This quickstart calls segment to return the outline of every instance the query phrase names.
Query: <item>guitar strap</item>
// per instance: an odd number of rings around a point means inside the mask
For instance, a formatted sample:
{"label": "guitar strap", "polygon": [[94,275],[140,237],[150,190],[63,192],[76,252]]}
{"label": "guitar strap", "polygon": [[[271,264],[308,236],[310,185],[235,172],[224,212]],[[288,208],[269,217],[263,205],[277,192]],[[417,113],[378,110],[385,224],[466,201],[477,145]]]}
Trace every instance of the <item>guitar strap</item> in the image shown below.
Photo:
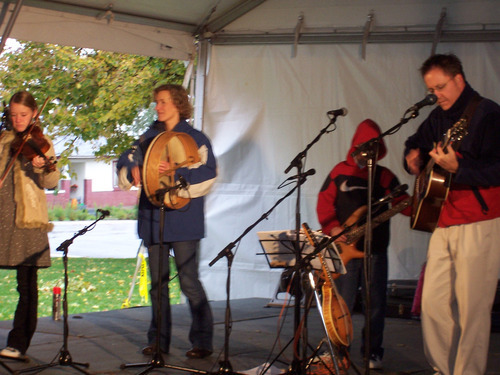
{"label": "guitar strap", "polygon": [[[461,117],[465,122],[466,126],[468,126],[471,120],[476,109],[483,98],[476,92],[469,102]],[[472,186],[472,190],[476,198],[481,206],[484,215],[486,215],[489,209],[477,186]]]}

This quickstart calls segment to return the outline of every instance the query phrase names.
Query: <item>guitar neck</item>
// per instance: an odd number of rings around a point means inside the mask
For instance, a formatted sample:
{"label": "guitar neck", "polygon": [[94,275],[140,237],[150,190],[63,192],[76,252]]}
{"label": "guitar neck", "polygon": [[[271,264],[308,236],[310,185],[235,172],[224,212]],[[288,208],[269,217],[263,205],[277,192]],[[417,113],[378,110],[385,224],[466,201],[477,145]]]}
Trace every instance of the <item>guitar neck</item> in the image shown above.
{"label": "guitar neck", "polygon": [[[388,220],[393,216],[408,207],[411,203],[412,198],[409,197],[395,205],[389,209],[378,215],[372,219],[372,228],[374,228],[380,224]],[[364,224],[353,229],[346,234],[346,243],[351,244],[356,242],[364,235],[367,223]]]}
{"label": "guitar neck", "polygon": [[[464,137],[467,133],[467,120],[462,117],[447,131],[441,143],[441,146],[444,152],[447,153],[447,148],[450,144],[454,150],[457,151]],[[431,158],[428,162],[425,168],[426,174],[429,174],[435,166],[435,161]]]}
{"label": "guitar neck", "polygon": [[[331,274],[328,270],[328,267],[323,257],[319,251],[317,255],[321,263],[323,272],[325,276],[325,280],[328,284],[329,286],[333,287],[333,280]],[[318,242],[314,234],[310,228],[307,223],[303,223],[302,226],[305,234],[311,246],[318,247]]]}

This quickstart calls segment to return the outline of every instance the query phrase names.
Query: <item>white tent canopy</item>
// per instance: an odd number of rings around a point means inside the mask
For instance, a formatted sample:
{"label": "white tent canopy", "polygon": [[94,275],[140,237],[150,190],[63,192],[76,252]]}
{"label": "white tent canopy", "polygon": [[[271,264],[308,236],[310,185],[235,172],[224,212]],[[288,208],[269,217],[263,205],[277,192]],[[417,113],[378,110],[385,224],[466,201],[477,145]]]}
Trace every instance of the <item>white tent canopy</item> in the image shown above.
{"label": "white tent canopy", "polygon": [[[227,262],[224,258],[211,267],[207,264],[229,244],[235,254],[231,275],[231,298],[271,297],[281,273],[280,269],[270,270],[257,239],[257,231],[291,229],[295,228],[297,193],[290,196],[239,241],[235,242],[246,229],[268,212],[293,186],[277,189],[281,182],[295,172],[283,173],[293,158],[307,146],[328,123],[327,111],[343,107],[348,109],[348,115],[337,119],[337,130],[324,136],[308,151],[304,167],[317,170],[301,188],[300,218],[314,229],[318,227],[315,211],[316,196],[329,170],[346,156],[356,125],[366,117],[375,120],[384,131],[397,124],[406,109],[425,96],[425,88],[418,73],[418,67],[432,52],[454,52],[462,59],[468,81],[483,95],[500,102],[500,19],[497,1],[464,0],[460,1],[339,0],[187,1],[166,0],[118,1],[110,5],[108,1],[59,1],[25,0],[10,35],[16,38],[82,46],[124,52],[190,60],[196,52],[195,41],[200,45],[196,95],[196,126],[202,128],[212,140],[219,166],[219,179],[206,204],[207,238],[202,242],[201,273],[211,299],[223,299],[226,295]],[[389,273],[391,279],[416,279],[425,259],[428,234],[410,230],[407,218],[397,214],[392,220]],[[424,107],[417,119],[412,120],[397,133],[385,138],[390,154],[380,163],[392,169],[402,182],[413,186],[413,180],[402,168],[403,143],[430,111]],[[11,1],[8,14],[15,8]]]}

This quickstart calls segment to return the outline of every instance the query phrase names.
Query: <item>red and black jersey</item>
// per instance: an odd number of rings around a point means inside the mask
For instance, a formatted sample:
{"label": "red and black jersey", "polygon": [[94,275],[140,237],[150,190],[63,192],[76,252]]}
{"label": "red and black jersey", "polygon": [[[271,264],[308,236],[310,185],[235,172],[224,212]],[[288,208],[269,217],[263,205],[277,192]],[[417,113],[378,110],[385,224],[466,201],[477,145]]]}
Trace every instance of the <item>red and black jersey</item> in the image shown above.
{"label": "red and black jersey", "polygon": [[[351,155],[358,145],[382,134],[377,124],[371,120],[366,120],[359,124],[352,141],[346,160],[338,164],[331,170],[324,183],[318,196],[317,207],[318,219],[325,234],[330,234],[332,228],[340,226],[359,208],[367,205],[368,193],[368,171],[366,167],[360,168]],[[400,184],[398,179],[388,168],[378,165],[375,169],[375,175],[373,185],[372,199],[375,201],[387,195]],[[372,252],[386,252],[389,242],[390,232],[389,220],[373,229]],[[385,156],[386,150],[383,140],[381,140],[378,155],[378,161]],[[399,202],[409,196],[405,194],[395,200]],[[379,210],[385,210],[389,207],[385,203]]]}

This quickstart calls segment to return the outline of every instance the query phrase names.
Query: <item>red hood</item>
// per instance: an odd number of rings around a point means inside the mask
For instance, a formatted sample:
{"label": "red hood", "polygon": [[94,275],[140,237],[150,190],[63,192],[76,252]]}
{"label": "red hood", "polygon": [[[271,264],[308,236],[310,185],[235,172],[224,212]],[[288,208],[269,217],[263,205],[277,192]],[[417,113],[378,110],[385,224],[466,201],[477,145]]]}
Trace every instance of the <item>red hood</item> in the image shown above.
{"label": "red hood", "polygon": [[[355,152],[355,147],[374,138],[378,137],[382,133],[379,127],[373,120],[367,119],[359,124],[353,137],[351,145],[346,158],[347,163],[351,165],[357,165],[351,155],[354,150]],[[382,138],[380,141],[380,146],[377,160],[381,160],[386,155],[387,149]]]}

